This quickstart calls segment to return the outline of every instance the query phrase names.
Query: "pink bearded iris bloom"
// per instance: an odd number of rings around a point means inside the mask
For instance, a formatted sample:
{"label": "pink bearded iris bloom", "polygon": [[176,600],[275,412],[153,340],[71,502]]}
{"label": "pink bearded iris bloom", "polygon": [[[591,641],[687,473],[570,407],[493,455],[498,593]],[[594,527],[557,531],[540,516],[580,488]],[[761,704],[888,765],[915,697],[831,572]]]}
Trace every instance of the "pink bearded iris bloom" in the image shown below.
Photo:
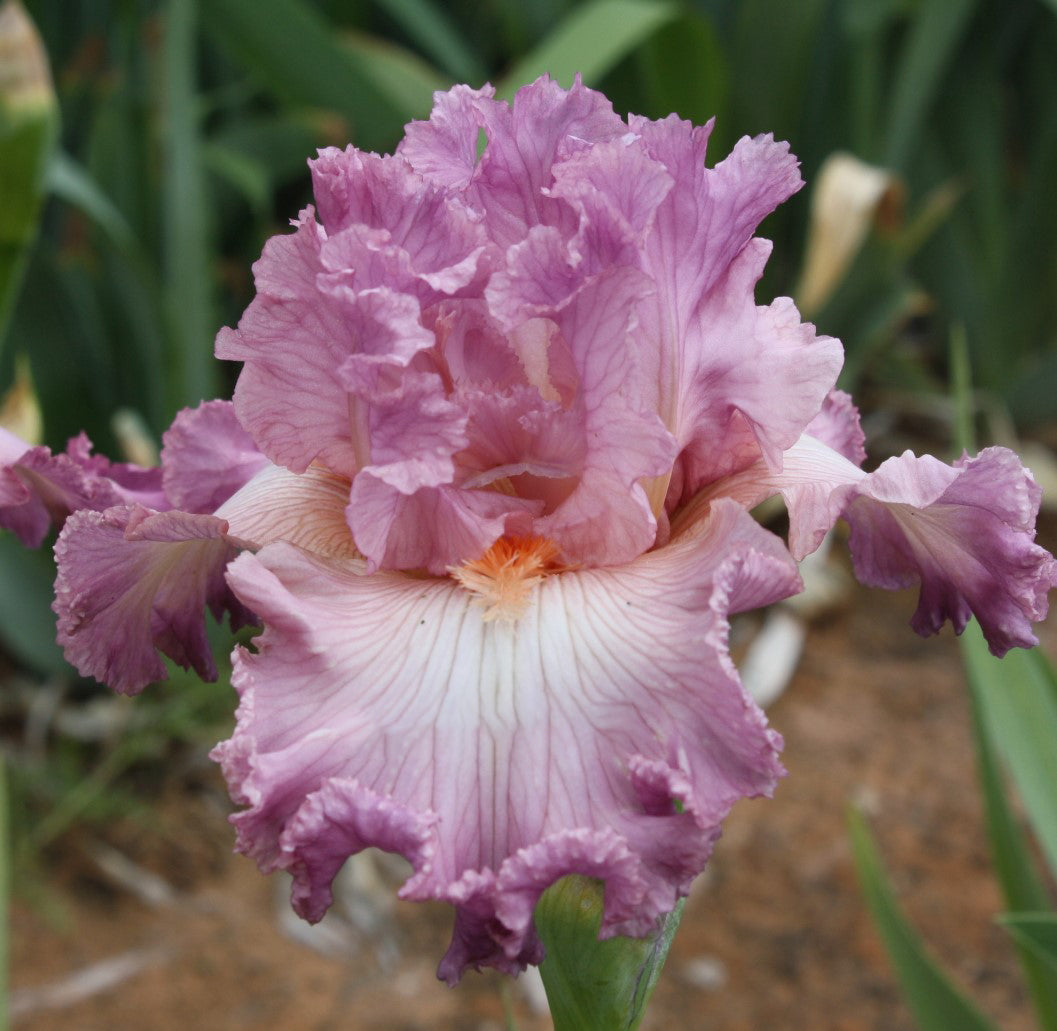
{"label": "pink bearded iris bloom", "polygon": [[[212,671],[201,623],[204,604],[264,624],[253,648],[234,652],[234,684],[241,697],[235,734],[215,749],[236,803],[237,847],[266,870],[290,871],[296,911],[317,921],[331,902],[331,881],[349,855],[371,846],[403,854],[414,868],[400,895],[453,903],[456,925],[439,974],[453,983],[468,966],[516,971],[542,958],[532,912],[542,890],[574,871],[605,882],[603,935],[648,933],[704,866],[735,800],[771,793],[780,775],[780,738],[742,687],[727,650],[729,615],[780,600],[801,588],[796,564],[843,515],[860,579],[883,587],[922,586],[914,627],[923,634],[976,615],[995,653],[1035,643],[1030,624],[1044,616],[1057,565],[1032,539],[1040,492],[1012,453],[996,448],[951,466],[908,453],[867,474],[856,410],[835,388],[842,346],[803,323],[789,298],[759,307],[753,295],[771,246],[753,235],[760,220],[803,185],[795,158],[771,137],[744,138],[712,169],[704,163],[710,126],[618,117],[602,94],[540,79],[507,104],[465,86],[438,95],[430,120],[411,124],[394,157],[328,149],[311,163],[316,204],[267,245],[255,269],[257,295],[237,327],[219,333],[217,356],[244,363],[232,404],[214,401],[180,415],[164,440],[162,505],[130,498],[70,515],[57,544],[59,637],[77,668],[132,693],[165,673],[155,648],[207,675]],[[753,521],[748,508],[781,492],[792,516],[789,546]]]}

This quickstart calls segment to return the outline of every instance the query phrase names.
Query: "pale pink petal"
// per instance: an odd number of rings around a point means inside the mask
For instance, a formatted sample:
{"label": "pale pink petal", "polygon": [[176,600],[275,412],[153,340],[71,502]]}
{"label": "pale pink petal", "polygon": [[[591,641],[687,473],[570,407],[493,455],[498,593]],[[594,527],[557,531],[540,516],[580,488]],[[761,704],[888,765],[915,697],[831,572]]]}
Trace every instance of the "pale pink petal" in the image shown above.
{"label": "pale pink petal", "polygon": [[347,558],[359,556],[345,515],[350,489],[350,482],[314,465],[300,475],[270,463],[216,510],[215,515],[228,523],[228,535],[249,546],[258,547],[277,541],[284,541],[321,555]]}
{"label": "pale pink petal", "polygon": [[316,920],[330,901],[330,882],[344,854],[372,845],[404,852],[415,870],[402,895],[449,900],[457,905],[456,933],[441,974],[452,981],[469,965],[516,969],[540,957],[530,916],[538,895],[552,880],[575,871],[607,882],[603,934],[644,933],[675,903],[708,857],[724,815],[739,797],[770,793],[782,771],[776,755],[780,740],[740,685],[726,650],[727,614],[784,597],[798,587],[798,577],[782,546],[732,503],[724,502],[670,545],[621,569],[563,573],[544,578],[518,622],[487,621],[475,597],[453,580],[366,573],[362,564],[322,560],[281,544],[238,558],[228,572],[233,589],[266,623],[254,653],[239,651],[233,681],[242,698],[235,736],[217,749],[235,798],[250,807],[235,817],[241,849],[267,868],[293,871],[295,907]]}
{"label": "pale pink petal", "polygon": [[223,578],[224,568],[239,550],[226,533],[227,523],[214,517],[173,511],[157,514],[139,506],[119,506],[100,512],[81,510],[69,518],[55,545],[57,568],[54,609],[58,617],[58,640],[68,659],[84,676],[92,676],[129,695],[168,674],[155,648],[185,668],[193,667],[204,680],[216,679],[216,669],[205,632],[204,609],[208,605],[218,619],[226,609],[237,627],[251,618],[247,610],[231,596]]}
{"label": "pale pink petal", "polygon": [[164,489],[172,507],[191,513],[212,513],[255,475],[270,464],[238,422],[231,402],[216,400],[203,403],[196,408],[181,411],[163,437],[162,464]]}
{"label": "pale pink petal", "polygon": [[846,392],[834,389],[827,396],[819,413],[806,428],[805,432],[828,446],[856,465],[860,467],[866,458],[865,437],[860,423],[859,412],[851,397]]}

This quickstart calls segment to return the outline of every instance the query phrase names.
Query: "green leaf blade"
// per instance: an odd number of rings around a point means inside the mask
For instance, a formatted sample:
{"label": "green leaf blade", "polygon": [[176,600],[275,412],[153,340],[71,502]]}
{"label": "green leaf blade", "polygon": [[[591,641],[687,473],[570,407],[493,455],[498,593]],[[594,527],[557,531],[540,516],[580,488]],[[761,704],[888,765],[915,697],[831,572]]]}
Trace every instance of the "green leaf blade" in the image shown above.
{"label": "green leaf blade", "polygon": [[[1008,803],[997,756],[984,724],[979,703],[973,698],[973,727],[990,845],[996,873],[1008,907],[1019,912],[1047,909],[1050,903],[1045,887],[1035,870],[1024,831],[1016,820]],[[1035,1004],[1041,1027],[1049,1031],[1057,1028],[1057,970],[1051,970],[1030,946],[1015,935],[1022,967]]]}
{"label": "green leaf blade", "polygon": [[903,171],[914,152],[938,89],[954,57],[977,5],[977,0],[924,0],[912,21],[906,45],[897,69],[888,121],[885,165]]}
{"label": "green leaf blade", "polygon": [[902,915],[883,869],[866,822],[858,811],[849,812],[849,828],[858,876],[876,927],[882,938],[908,1004],[922,1031],[994,1031],[993,1026],[974,1004],[955,987],[925,948],[918,935]]}
{"label": "green leaf blade", "polygon": [[171,345],[168,364],[170,379],[168,405],[172,412],[215,396],[216,364],[213,359],[212,342],[216,322],[213,309],[212,251],[196,96],[197,0],[170,0],[167,11],[165,50],[167,136],[164,181],[166,311],[169,319]]}
{"label": "green leaf blade", "polygon": [[1054,736],[1057,729],[1057,677],[1044,655],[1037,649],[1013,649],[1001,661],[991,655],[977,623],[972,621],[961,638],[971,690],[979,707],[986,730],[1012,775],[1052,873],[1057,876],[1057,749]]}
{"label": "green leaf blade", "polygon": [[3,63],[0,73],[0,249],[0,345],[4,339],[26,268],[28,253],[36,237],[45,189],[45,173],[59,131],[59,111],[45,54],[33,23],[20,3],[0,3],[0,53]]}
{"label": "green leaf blade", "polygon": [[1029,950],[1041,961],[1047,964],[1051,971],[1057,974],[1057,913],[1047,912],[1009,913],[999,917],[999,921],[1017,942]]}
{"label": "green leaf blade", "polygon": [[676,18],[680,12],[674,5],[643,0],[596,0],[576,9],[538,46],[518,61],[497,86],[497,95],[504,99],[512,98],[517,89],[546,73],[568,88],[576,74],[580,74],[585,82],[595,82],[656,31]]}
{"label": "green leaf blade", "polygon": [[410,38],[441,68],[448,72],[458,81],[478,86],[484,82],[487,72],[471,48],[464,43],[459,31],[448,19],[443,6],[424,0],[378,0],[378,6],[385,10],[407,33]]}
{"label": "green leaf blade", "polygon": [[344,45],[340,36],[313,6],[300,0],[270,0],[265,6],[255,0],[213,0],[202,8],[203,22],[212,39],[266,89],[289,103],[330,109],[348,119],[351,138],[362,149],[386,150],[394,144],[403,123],[419,114],[418,105],[408,106],[405,84],[394,84],[391,74],[378,74],[378,65],[358,54],[355,48]]}

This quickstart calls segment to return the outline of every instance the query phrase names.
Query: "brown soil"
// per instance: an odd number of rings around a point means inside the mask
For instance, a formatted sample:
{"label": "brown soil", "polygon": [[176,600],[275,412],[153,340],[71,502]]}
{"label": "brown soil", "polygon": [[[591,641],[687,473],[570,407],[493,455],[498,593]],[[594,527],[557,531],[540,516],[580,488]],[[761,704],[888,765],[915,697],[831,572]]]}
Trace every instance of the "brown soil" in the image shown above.
{"label": "brown soil", "polygon": [[[913,1028],[861,900],[847,843],[846,810],[853,801],[866,810],[900,900],[938,957],[1004,1030],[1031,1028],[1030,1008],[1012,951],[993,917],[1003,906],[990,870],[958,651],[951,636],[922,642],[906,627],[914,596],[857,591],[845,612],[813,628],[797,677],[769,715],[786,739],[785,760],[790,773],[773,800],[744,803],[735,809],[706,876],[699,878],[644,1028],[903,1030]],[[154,962],[120,984],[64,1008],[36,1009],[14,1022],[24,1031],[220,1029],[502,1029],[501,978],[470,975],[453,991],[436,982],[433,971],[446,943],[449,915],[445,908],[397,903],[387,932],[329,958],[286,937],[276,923],[275,886],[242,857],[233,856],[218,777],[206,790],[173,789],[159,802],[156,825],[117,828],[109,842],[180,889],[176,903],[154,909],[107,883],[91,866],[79,836],[69,837],[54,865],[50,908],[17,901],[13,913],[13,988],[46,985],[92,963],[138,949]],[[508,992],[521,1028],[531,1031],[551,1026],[517,985]],[[1047,637],[1052,651],[1057,631],[1052,620]]]}

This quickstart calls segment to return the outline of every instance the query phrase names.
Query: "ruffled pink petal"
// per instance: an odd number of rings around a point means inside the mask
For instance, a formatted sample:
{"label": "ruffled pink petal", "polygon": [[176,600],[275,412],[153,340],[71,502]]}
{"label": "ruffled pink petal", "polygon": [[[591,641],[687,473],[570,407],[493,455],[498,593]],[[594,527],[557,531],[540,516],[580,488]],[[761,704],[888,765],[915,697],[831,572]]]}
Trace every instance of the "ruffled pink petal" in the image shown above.
{"label": "ruffled pink petal", "polygon": [[[588,145],[626,135],[627,127],[603,95],[583,87],[578,78],[569,92],[545,76],[517,92],[512,107],[478,99],[476,106],[488,139],[486,150],[464,194],[470,204],[485,213],[485,222],[490,238],[503,249],[523,239],[528,229],[535,225],[573,225],[567,208],[543,192],[553,181],[552,166]],[[472,135],[476,146],[476,129]]]}
{"label": "ruffled pink petal", "polygon": [[371,845],[403,852],[415,868],[404,897],[448,899],[457,907],[456,932],[441,974],[452,981],[469,965],[514,970],[540,957],[530,915],[540,892],[556,878],[577,871],[607,882],[603,934],[642,933],[683,894],[711,851],[721,820],[739,797],[770,793],[782,771],[776,755],[781,742],[741,686],[726,650],[727,615],[795,592],[799,578],[782,545],[731,502],[717,502],[709,516],[670,544],[622,568],[550,575],[535,587],[527,609],[516,623],[489,622],[475,597],[452,579],[424,579],[393,573],[366,575],[362,564],[320,559],[283,544],[239,557],[228,571],[237,596],[262,615],[266,627],[253,652],[238,651],[233,681],[241,697],[236,735],[216,750],[235,798],[249,807],[234,817],[241,849],[267,869],[287,868],[295,874],[294,902],[301,913],[317,919],[330,901],[330,881],[345,854]]}
{"label": "ruffled pink petal", "polygon": [[424,323],[435,332],[437,343],[436,352],[440,371],[452,388],[478,388],[502,390],[525,383],[527,374],[520,360],[515,341],[509,339],[484,302],[478,299],[466,300],[445,300],[424,313]]}
{"label": "ruffled pink petal", "polygon": [[529,316],[529,325],[553,324],[576,380],[577,392],[573,409],[581,419],[588,448],[580,481],[564,504],[538,523],[536,532],[555,540],[570,560],[590,565],[625,563],[651,546],[657,538],[657,522],[642,482],[669,472],[676,457],[676,442],[649,403],[651,384],[643,374],[645,362],[639,324],[640,303],[651,295],[654,284],[636,268],[616,265],[587,277],[573,265],[556,229],[538,226],[521,245],[510,248],[506,271],[496,275],[486,294],[493,311],[514,330],[519,317]]}
{"label": "ruffled pink petal", "polygon": [[534,226],[524,238],[506,251],[506,264],[492,276],[485,293],[491,313],[510,331],[527,321],[539,316],[547,316],[563,307],[584,283],[586,278],[585,270],[573,263],[566,237],[554,226]]}
{"label": "ruffled pink petal", "polygon": [[18,474],[17,467],[20,460],[32,450],[31,446],[9,431],[0,426],[0,528],[14,532],[25,546],[35,548],[41,544],[51,526],[51,516],[45,504]]}
{"label": "ruffled pink petal", "polygon": [[922,593],[911,625],[922,635],[936,633],[948,619],[959,634],[972,614],[976,616],[994,654],[1001,656],[1013,646],[1030,647],[1037,643],[1030,625],[1046,617],[1049,591],[1057,584],[1057,562],[1033,540],[1041,491],[1015,454],[1003,448],[988,448],[974,458],[963,457],[952,465],[908,452],[887,461],[870,475],[814,437],[806,435],[785,454],[780,473],[761,462],[704,490],[676,521],[676,525],[716,498],[725,496],[748,508],[774,494],[782,493],[790,516],[790,551],[798,560],[815,549],[840,516],[852,527],[850,543],[856,575],[864,584],[894,589],[920,584]]}
{"label": "ruffled pink petal", "polygon": [[451,567],[480,556],[503,534],[523,536],[531,533],[531,517],[539,513],[542,506],[538,501],[513,497],[488,490],[459,489],[448,485],[422,488],[409,495],[373,476],[360,474],[353,483],[346,516],[359,551],[367,558],[370,572],[380,569],[424,569],[435,575],[442,575]]}
{"label": "ruffled pink petal", "polygon": [[69,518],[55,545],[57,572],[53,609],[58,617],[58,640],[70,662],[84,675],[94,677],[122,693],[132,694],[168,674],[155,648],[185,668],[193,667],[204,680],[216,679],[216,670],[205,631],[203,612],[207,604],[217,618],[227,609],[236,627],[253,619],[229,591],[223,577],[225,567],[239,549],[227,533],[227,523],[212,516],[171,511],[157,514],[139,506],[119,506],[100,512],[81,510]]}
{"label": "ruffled pink petal", "polygon": [[83,432],[68,440],[65,453],[53,457],[61,467],[67,460],[82,471],[89,479],[87,490],[87,505],[100,510],[116,503],[139,505],[165,510],[171,507],[163,488],[163,474],[160,467],[145,467],[130,463],[116,463],[101,455],[92,455],[93,446],[87,435]]}
{"label": "ruffled pink petal", "polygon": [[196,408],[182,410],[164,435],[162,454],[163,486],[173,508],[192,513],[212,513],[261,470],[270,464],[238,422],[232,402],[217,400],[203,403]]}
{"label": "ruffled pink petal", "polygon": [[640,254],[646,237],[652,228],[658,207],[670,193],[674,180],[661,162],[651,159],[640,140],[621,139],[597,144],[554,167],[555,185],[546,191],[547,195],[566,201],[579,215],[579,227],[569,246],[572,260],[590,273],[615,264],[641,266]]}
{"label": "ruffled pink petal", "polygon": [[565,409],[556,401],[544,401],[536,387],[521,386],[503,393],[472,390],[460,393],[460,400],[469,414],[468,447],[457,455],[462,487],[471,489],[490,485],[501,479],[512,481],[521,497],[541,497],[550,489],[559,492],[548,501],[551,508],[567,495],[583,467],[588,447],[579,413]]}
{"label": "ruffled pink petal", "polygon": [[862,429],[858,410],[849,394],[843,391],[834,389],[827,396],[819,413],[806,428],[805,433],[833,449],[857,466],[861,466],[866,457],[864,433]]}
{"label": "ruffled pink petal", "polygon": [[786,143],[775,142],[770,135],[740,139],[730,154],[711,170],[704,166],[705,150],[712,123],[698,128],[673,116],[658,122],[631,115],[628,125],[643,141],[650,156],[665,166],[676,184],[656,211],[653,231],[646,242],[647,269],[660,286],[665,306],[669,308],[674,321],[666,326],[677,335],[705,295],[719,283],[727,269],[754,234],[762,219],[803,186],[797,163]]}
{"label": "ruffled pink petal", "polygon": [[634,268],[614,268],[588,281],[567,304],[553,314],[580,378],[577,406],[582,413],[587,445],[584,473],[569,499],[537,524],[537,532],[556,541],[570,560],[588,565],[619,564],[632,559],[654,544],[658,526],[641,481],[668,473],[676,456],[676,443],[654,410],[645,405],[637,360],[637,303],[649,289],[649,282]]}
{"label": "ruffled pink petal", "polygon": [[271,238],[254,268],[257,294],[235,330],[223,329],[217,339],[217,357],[245,362],[234,396],[237,419],[271,461],[301,473],[317,459],[335,473],[352,478],[365,442],[357,438],[350,423],[347,392],[335,373],[349,356],[362,353],[388,357],[405,366],[419,350],[433,346],[434,338],[421,324],[419,304],[414,298],[380,287],[358,292],[340,284],[321,291],[318,280],[324,269],[320,253],[325,234],[310,212],[305,213],[294,235]]}
{"label": "ruffled pink petal", "polygon": [[936,633],[948,619],[960,634],[972,613],[977,617],[992,652],[1001,658],[1011,647],[1031,647],[1038,643],[1030,624],[1046,617],[1049,591],[1057,584],[1057,561],[1034,542],[1034,525],[1042,492],[1014,453],[1002,448],[988,448],[974,458],[963,457],[950,467],[929,456],[916,457],[909,452],[883,463],[878,470],[847,491],[842,513],[851,528],[850,545],[857,577],[866,584],[892,588],[921,583],[919,603],[911,624],[923,636]]}
{"label": "ruffled pink petal", "polygon": [[468,416],[461,406],[448,400],[442,379],[436,374],[403,369],[363,356],[353,356],[337,372],[346,390],[367,410],[362,413],[370,448],[358,477],[369,476],[386,483],[405,494],[410,494],[421,488],[451,483],[454,476],[453,455],[467,445],[466,427]]}
{"label": "ruffled pink petal", "polygon": [[91,455],[92,445],[85,433],[70,439],[65,452],[53,455],[49,448],[42,446],[31,447],[9,431],[0,429],[0,528],[12,530],[27,547],[39,547],[53,524],[60,529],[69,514],[83,508],[101,510],[120,504],[142,504],[163,509],[170,507],[163,492],[161,470],[110,462],[104,456]]}
{"label": "ruffled pink petal", "polygon": [[740,472],[717,481],[702,490],[675,515],[674,529],[697,518],[701,510],[718,498],[731,498],[748,510],[770,497],[782,494],[789,514],[789,550],[798,562],[818,548],[823,538],[840,517],[846,488],[863,480],[867,475],[843,455],[816,438],[805,433],[797,443],[783,454],[780,469],[775,469],[762,457]]}
{"label": "ruffled pink petal", "polygon": [[[291,867],[294,878],[291,904],[312,922],[321,920],[332,900],[329,886],[349,856],[370,847],[405,856],[416,871],[428,872],[433,853],[436,816],[429,812],[417,814],[351,779],[332,778],[307,797],[282,832],[279,848],[283,854],[297,856]],[[328,886],[324,893],[313,889],[319,884]]]}
{"label": "ruffled pink petal", "polygon": [[[320,151],[317,159],[311,162],[315,201],[329,238],[323,252],[324,263],[332,270],[348,269],[355,274],[360,287],[374,285],[396,286],[393,271],[411,287],[415,278],[439,293],[454,293],[474,280],[487,240],[479,217],[455,196],[420,176],[402,156],[385,157],[361,152],[350,146],[344,152],[331,147]],[[378,269],[389,268],[373,284],[362,268],[372,260],[363,251],[373,251],[386,260]],[[347,232],[353,226],[360,232]]]}
{"label": "ruffled pink petal", "polygon": [[684,363],[677,390],[679,399],[674,420],[675,431],[684,449],[681,458],[687,496],[704,485],[749,465],[760,455],[774,468],[781,467],[782,452],[792,446],[819,411],[833,386],[844,359],[841,344],[833,338],[816,335],[813,325],[802,323],[791,300],[781,297],[765,308],[754,305],[753,291],[772,247],[766,241],[756,240],[749,242],[729,266],[722,284],[710,293],[697,312],[686,334]]}
{"label": "ruffled pink petal", "polygon": [[428,121],[413,121],[405,127],[405,136],[397,150],[418,172],[438,185],[462,190],[469,185],[476,171],[478,159],[477,151],[478,133],[485,123],[483,110],[500,106],[494,99],[495,90],[490,84],[477,91],[465,85],[456,85],[450,91],[434,93],[434,105]]}

